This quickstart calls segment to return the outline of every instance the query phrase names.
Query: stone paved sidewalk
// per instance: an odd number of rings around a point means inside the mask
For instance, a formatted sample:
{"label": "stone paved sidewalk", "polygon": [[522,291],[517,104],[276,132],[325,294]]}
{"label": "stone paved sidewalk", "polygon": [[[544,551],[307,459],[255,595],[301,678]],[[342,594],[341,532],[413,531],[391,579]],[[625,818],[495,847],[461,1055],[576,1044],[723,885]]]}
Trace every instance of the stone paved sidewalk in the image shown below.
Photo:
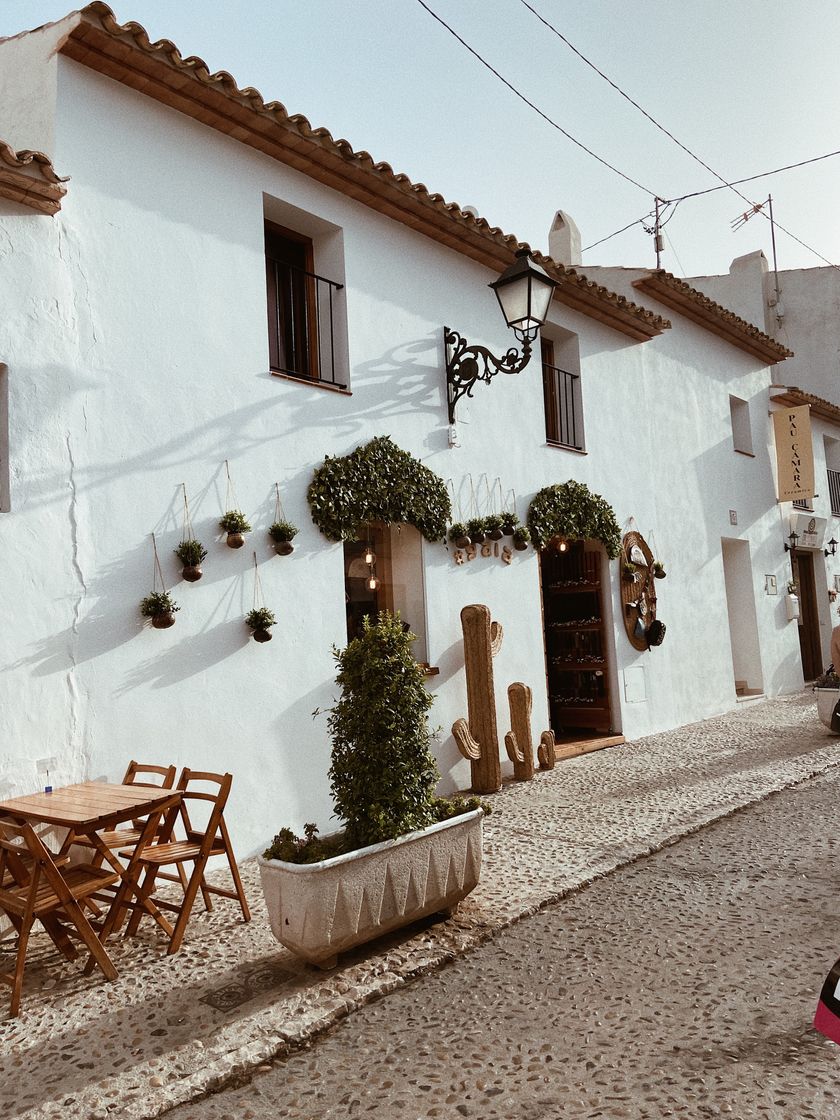
{"label": "stone paved sidewalk", "polygon": [[272,940],[265,916],[254,861],[242,868],[254,916],[247,926],[236,918],[232,903],[219,902],[211,914],[195,912],[182,952],[168,959],[161,943],[148,924],[145,936],[114,945],[119,979],[110,985],[57,958],[44,937],[27,968],[22,1015],[18,1020],[0,1020],[0,1082],[4,1116],[41,1120],[65,1117],[146,1119],[246,1074],[266,1060],[321,1031],[362,1004],[447,961],[572,890],[768,794],[840,764],[840,742],[818,722],[811,692],[741,707],[727,715],[565,762],[527,784],[511,784],[493,798],[494,812],[485,825],[485,860],[481,883],[451,920],[419,926],[342,957],[338,968],[326,974],[301,964]]}

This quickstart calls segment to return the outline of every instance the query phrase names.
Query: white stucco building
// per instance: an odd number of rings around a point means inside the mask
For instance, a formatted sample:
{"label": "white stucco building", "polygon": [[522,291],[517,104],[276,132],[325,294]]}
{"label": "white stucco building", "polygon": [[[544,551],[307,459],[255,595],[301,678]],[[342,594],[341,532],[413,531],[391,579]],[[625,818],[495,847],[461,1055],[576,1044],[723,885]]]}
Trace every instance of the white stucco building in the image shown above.
{"label": "white stucco building", "polygon": [[[520,679],[533,688],[535,737],[552,722],[559,736],[637,737],[724,711],[745,695],[789,691],[803,684],[797,634],[784,612],[788,564],[780,536],[767,417],[774,366],[788,351],[753,325],[664,272],[573,268],[574,232],[560,215],[541,263],[558,282],[540,352],[517,377],[500,376],[457,404],[457,447],[449,443],[443,326],[502,353],[513,343],[487,285],[511,262],[518,241],[255,93],[116,22],[104,4],[95,3],[57,23],[0,43],[0,307],[0,531],[4,551],[0,779],[21,793],[38,788],[46,757],[54,785],[100,776],[119,779],[129,758],[235,773],[228,820],[242,855],[257,849],[282,825],[329,824],[328,744],[321,710],[335,696],[331,647],[346,644],[359,555],[323,537],[311,520],[306,489],[320,464],[385,434],[445,480],[463,517],[489,512],[497,494],[514,495],[520,519],[538,490],[574,478],[609,501],[622,528],[640,531],[669,572],[656,586],[666,642],[649,652],[634,648],[625,631],[620,569],[594,540],[585,547],[602,558],[597,692],[604,724],[564,721],[551,596],[565,599],[565,621],[592,614],[594,600],[575,612],[563,587],[541,587],[541,557],[533,550],[455,562],[454,550],[422,539],[414,527],[369,530],[381,551],[382,601],[400,607],[419,636],[418,658],[430,664],[442,792],[469,786],[469,770],[448,730],[467,707],[459,612],[466,603],[486,603],[506,633],[494,665],[499,727],[509,727],[505,686]],[[160,631],[143,624],[137,607],[153,583],[153,531],[166,583],[181,607],[175,627]],[[185,487],[194,531],[209,550],[201,582],[184,584],[173,551],[182,537]],[[279,618],[271,644],[255,644],[242,620],[254,601],[254,552],[265,602]],[[276,557],[266,531],[275,514],[275,482],[287,517],[300,528],[292,557]],[[254,528],[244,549],[228,550],[217,522],[230,503],[242,508]]]}

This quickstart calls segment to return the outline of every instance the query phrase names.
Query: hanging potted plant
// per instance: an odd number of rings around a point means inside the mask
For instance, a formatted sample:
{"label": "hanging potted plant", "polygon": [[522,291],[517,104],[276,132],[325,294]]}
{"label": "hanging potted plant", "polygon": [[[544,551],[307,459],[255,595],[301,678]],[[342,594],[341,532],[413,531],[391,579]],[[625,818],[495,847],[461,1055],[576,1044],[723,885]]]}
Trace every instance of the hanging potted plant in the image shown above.
{"label": "hanging potted plant", "polygon": [[186,581],[193,582],[200,580],[203,573],[200,565],[207,556],[207,551],[196,538],[184,539],[174,551],[182,565],[182,576]]}
{"label": "hanging potted plant", "polygon": [[628,561],[624,561],[622,565],[622,577],[626,582],[631,583],[635,582],[637,575],[637,569],[635,565]]}
{"label": "hanging potted plant", "polygon": [[273,636],[269,629],[276,624],[276,618],[272,611],[264,605],[256,551],[253,554],[254,574],[254,596],[252,609],[246,617],[245,622],[253,630],[252,637],[259,643],[269,642]]}
{"label": "hanging potted plant", "polygon": [[519,519],[515,513],[511,512],[506,512],[502,514],[502,530],[504,536],[513,536],[516,529],[520,524]]}
{"label": "hanging potted plant", "polygon": [[466,527],[467,531],[472,544],[480,544],[484,542],[486,537],[485,529],[486,525],[484,518],[477,517],[467,520]]}
{"label": "hanging potted plant", "polygon": [[[451,911],[479,882],[484,807],[477,799],[462,801],[436,798],[433,791],[438,775],[429,747],[432,737],[426,717],[434,699],[425,688],[423,672],[410,651],[415,636],[405,630],[400,618],[383,611],[375,620],[364,618],[362,634],[341,651],[334,650],[341,696],[327,719],[332,741],[330,780],[337,815],[346,823],[342,832],[321,839],[315,824],[306,825],[302,839],[284,827],[258,862],[272,931],[279,941],[299,956],[323,967],[333,967],[338,953],[433,913]],[[361,899],[388,899],[388,905],[360,906]]]}
{"label": "hanging potted plant", "polygon": [[200,580],[203,574],[200,565],[207,555],[207,551],[200,542],[195,538],[192,526],[186,489],[186,485],[182,483],[184,508],[183,509],[183,526],[182,539],[177,549],[174,550],[182,565],[182,576],[187,582],[194,582]]}
{"label": "hanging potted plant", "polygon": [[286,517],[281,501],[279,483],[275,481],[275,491],[276,495],[274,521],[268,531],[270,536],[274,543],[275,552],[279,555],[289,555],[295,550],[291,540],[298,534],[298,529]]}
{"label": "hanging potted plant", "polygon": [[227,480],[225,506],[226,511],[220,520],[219,525],[227,534],[227,546],[234,549],[238,549],[244,545],[244,534],[251,531],[251,526],[244,514],[239,507],[231,477],[228,459],[224,461]]}
{"label": "hanging potted plant", "polygon": [[162,629],[171,627],[175,622],[175,612],[180,609],[166,590],[156,545],[155,533],[152,533],[153,555],[153,591],[141,601],[140,608],[142,617],[151,619],[153,628]]}
{"label": "hanging potted plant", "polygon": [[295,550],[292,541],[298,532],[297,527],[285,520],[277,520],[270,527],[268,531],[274,543],[275,552],[279,555],[289,555]]}
{"label": "hanging potted plant", "polygon": [[465,525],[459,522],[451,526],[448,533],[448,539],[454,544],[456,548],[467,548],[472,542]]}
{"label": "hanging potted plant", "polygon": [[485,529],[490,540],[496,541],[500,539],[504,536],[503,527],[503,518],[501,514],[491,514],[484,518]]}
{"label": "hanging potted plant", "polygon": [[154,591],[142,600],[140,608],[142,616],[150,619],[154,628],[162,629],[171,627],[175,622],[174,615],[180,608],[166,591]]}
{"label": "hanging potted plant", "polygon": [[252,636],[256,642],[262,643],[270,641],[273,636],[269,629],[276,624],[276,618],[272,611],[265,607],[253,608],[246,617],[245,622],[253,631]]}
{"label": "hanging potted plant", "polygon": [[227,534],[226,542],[228,547],[236,549],[244,546],[244,534],[251,531],[251,526],[244,514],[238,509],[227,510],[220,520],[219,525]]}
{"label": "hanging potted plant", "polygon": [[652,567],[654,577],[658,579],[662,579],[666,578],[667,573],[663,564],[659,561],[654,561]]}
{"label": "hanging potted plant", "polygon": [[531,540],[531,533],[527,527],[520,525],[515,528],[513,534],[514,548],[518,551],[523,551],[527,549]]}

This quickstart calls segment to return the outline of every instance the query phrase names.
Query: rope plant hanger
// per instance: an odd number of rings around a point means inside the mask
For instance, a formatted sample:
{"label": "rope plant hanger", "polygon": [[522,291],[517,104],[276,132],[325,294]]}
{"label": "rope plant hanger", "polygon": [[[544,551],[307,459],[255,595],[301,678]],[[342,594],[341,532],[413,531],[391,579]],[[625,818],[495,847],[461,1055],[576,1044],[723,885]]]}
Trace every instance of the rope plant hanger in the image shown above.
{"label": "rope plant hanger", "polygon": [[293,540],[299,529],[287,519],[281,499],[279,483],[275,481],[275,505],[274,520],[269,529],[269,534],[274,544],[275,551],[279,555],[289,555],[294,551]]}
{"label": "rope plant hanger", "polygon": [[254,577],[253,600],[252,609],[246,617],[245,622],[253,631],[252,635],[255,641],[262,643],[270,641],[273,636],[270,631],[270,627],[276,624],[276,619],[272,611],[265,607],[259,573],[257,555],[255,550],[253,554]]}
{"label": "rope plant hanger", "polygon": [[159,559],[154,531],[151,535],[153,547],[153,588],[151,593],[142,600],[140,607],[142,617],[150,618],[154,628],[163,629],[170,627],[175,623],[174,613],[180,609],[166,590],[163,574]]}
{"label": "rope plant hanger", "polygon": [[182,482],[183,496],[183,525],[181,542],[175,552],[182,565],[182,577],[191,583],[200,580],[203,574],[201,564],[207,555],[207,551],[199,540],[195,538],[192,525],[187,494],[186,485]]}
{"label": "rope plant hanger", "polygon": [[244,543],[244,533],[251,532],[251,527],[240,507],[236,497],[229,466],[229,461],[225,459],[226,485],[225,512],[219,523],[221,528],[227,533],[227,546],[233,548],[241,548]]}

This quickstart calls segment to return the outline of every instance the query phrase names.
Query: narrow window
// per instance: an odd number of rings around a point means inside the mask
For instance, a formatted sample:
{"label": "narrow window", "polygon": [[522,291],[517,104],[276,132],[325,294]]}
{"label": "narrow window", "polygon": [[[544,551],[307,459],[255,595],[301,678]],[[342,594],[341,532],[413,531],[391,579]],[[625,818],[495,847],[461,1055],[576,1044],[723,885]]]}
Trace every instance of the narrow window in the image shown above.
{"label": "narrow window", "polygon": [[826,436],[824,440],[825,457],[831,512],[833,516],[840,516],[840,441]]}
{"label": "narrow window", "polygon": [[583,428],[579,374],[560,367],[555,356],[555,344],[553,340],[543,337],[541,341],[546,439],[549,444],[579,450],[583,450]]}
{"label": "narrow window", "polygon": [[344,388],[336,373],[336,298],[343,286],[315,273],[313,243],[309,238],[269,222],[265,223],[266,270],[270,368],[272,372]]}
{"label": "narrow window", "polygon": [[427,663],[424,584],[422,562],[422,541],[419,532],[412,526],[387,526],[375,524],[368,527],[363,539],[344,543],[345,599],[348,641],[360,635],[364,617],[374,617],[381,611],[399,612],[403,623],[417,636],[412,650],[418,662]]}
{"label": "narrow window", "polygon": [[752,442],[750,419],[749,404],[746,400],[730,395],[729,400],[733,442],[733,447],[735,451],[752,456],[754,454]]}

